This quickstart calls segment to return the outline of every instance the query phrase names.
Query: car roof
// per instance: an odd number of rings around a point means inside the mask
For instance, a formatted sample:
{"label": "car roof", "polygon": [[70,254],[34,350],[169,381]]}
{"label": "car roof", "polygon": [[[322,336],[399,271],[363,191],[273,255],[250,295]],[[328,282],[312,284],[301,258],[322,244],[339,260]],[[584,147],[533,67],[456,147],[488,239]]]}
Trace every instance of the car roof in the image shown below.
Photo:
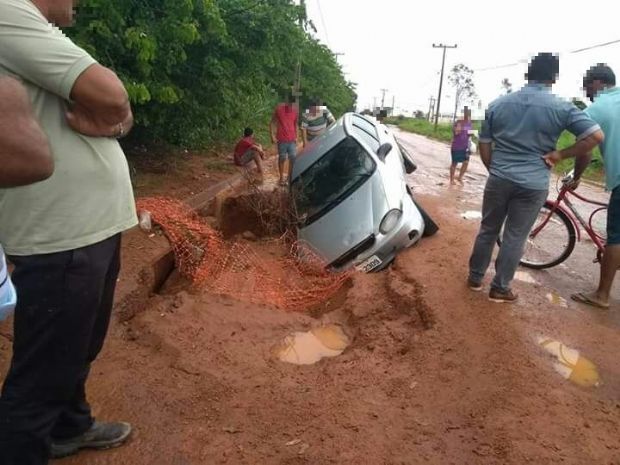
{"label": "car roof", "polygon": [[351,132],[353,116],[359,117],[364,119],[375,126],[379,123],[360,114],[351,112],[345,114],[323,134],[316,140],[307,145],[305,149],[297,155],[293,168],[292,179],[296,178],[325,154],[348,136]]}

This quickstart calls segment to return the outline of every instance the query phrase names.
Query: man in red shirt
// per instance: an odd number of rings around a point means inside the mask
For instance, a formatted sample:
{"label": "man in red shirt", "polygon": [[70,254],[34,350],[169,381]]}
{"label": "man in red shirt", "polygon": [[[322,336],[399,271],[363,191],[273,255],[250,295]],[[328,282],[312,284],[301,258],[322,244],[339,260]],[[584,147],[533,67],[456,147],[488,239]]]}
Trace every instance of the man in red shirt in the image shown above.
{"label": "man in red shirt", "polygon": [[262,160],[264,159],[264,152],[261,146],[257,144],[253,137],[253,130],[249,127],[244,130],[244,137],[237,142],[234,151],[234,163],[238,166],[245,166],[254,160],[259,174],[262,178],[263,174]]}
{"label": "man in red shirt", "polygon": [[286,160],[289,162],[288,170],[289,182],[294,161],[296,156],[298,123],[298,110],[294,102],[293,96],[289,96],[288,102],[278,104],[275,109],[274,113],[270,122],[270,131],[272,142],[278,144],[280,185],[286,185],[284,177]]}

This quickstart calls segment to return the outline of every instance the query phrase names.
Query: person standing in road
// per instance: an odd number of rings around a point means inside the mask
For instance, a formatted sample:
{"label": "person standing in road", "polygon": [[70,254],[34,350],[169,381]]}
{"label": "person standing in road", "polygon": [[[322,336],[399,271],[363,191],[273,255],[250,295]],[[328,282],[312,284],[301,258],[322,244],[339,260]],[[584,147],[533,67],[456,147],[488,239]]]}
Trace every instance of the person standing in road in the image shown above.
{"label": "person standing in road", "polygon": [[[592,292],[585,292],[573,294],[571,298],[576,301],[600,308],[609,308],[609,299],[612,286],[617,270],[620,266],[620,88],[616,88],[616,76],[612,69],[604,64],[597,64],[586,72],[583,83],[587,96],[594,103],[587,108],[586,113],[600,125],[605,135],[605,139],[601,146],[605,171],[607,189],[611,192],[607,214],[607,237],[605,249],[600,266],[600,274],[598,288]],[[573,184],[576,188],[584,168],[576,165]]]}
{"label": "person standing in road", "polygon": [[[289,182],[297,152],[298,124],[298,108],[292,95],[290,95],[287,102],[278,104],[275,109],[269,126],[269,130],[271,135],[272,143],[277,143],[278,153],[279,182],[281,186],[286,185],[285,177],[285,173],[288,172]],[[287,160],[289,169],[285,172]]]}
{"label": "person standing in road", "polygon": [[[503,226],[502,244],[495,262],[496,273],[491,285],[489,299],[494,302],[515,302],[518,296],[511,290],[511,283],[522,255],[528,235],[548,194],[550,168],[559,159],[575,157],[578,166],[588,165],[590,151],[605,138],[598,124],[571,103],[563,100],[551,93],[551,87],[556,81],[559,71],[559,58],[552,53],[540,53],[530,61],[527,76],[528,84],[519,91],[504,96],[492,102],[487,110],[480,136],[480,156],[490,174],[485,187],[482,210],[482,220],[469,263],[468,287],[476,291],[482,290],[482,281],[489,266],[497,239]],[[556,145],[560,135],[565,129],[577,136],[577,143],[561,151],[556,151]]]}
{"label": "person standing in road", "polygon": [[73,454],[84,448],[108,448],[121,445],[128,437],[132,429],[128,423],[94,421],[87,399],[85,387],[91,365],[103,346],[111,316],[114,292],[120,267],[121,233],[138,224],[127,161],[117,140],[132,128],[133,118],[127,91],[114,72],[100,65],[87,52],[76,45],[57,28],[72,25],[76,0],[1,0],[0,8],[0,71],[20,80],[28,92],[35,114],[48,138],[56,166],[54,174],[45,181],[16,189],[0,190],[0,241],[15,268],[12,277],[18,292],[14,323],[13,357],[0,397],[0,464],[5,465],[47,465],[49,457],[58,458]]}
{"label": "person standing in road", "polygon": [[455,175],[458,164],[461,164],[459,175],[457,179],[460,184],[463,184],[463,178],[467,170],[469,161],[469,151],[470,131],[472,130],[471,111],[467,106],[464,109],[464,117],[453,124],[453,137],[451,147],[451,154],[452,162],[450,168],[450,185],[455,185]]}
{"label": "person standing in road", "polygon": [[[0,188],[9,188],[27,185],[45,180],[52,175],[54,168],[54,163],[46,137],[33,115],[29,100],[25,90],[16,80],[0,75],[0,100],[3,110],[0,115]],[[16,292],[8,272],[2,246],[0,244],[0,321],[5,320],[13,311],[16,301]]]}
{"label": "person standing in road", "polygon": [[335,118],[327,107],[322,105],[318,99],[310,101],[310,107],[303,113],[301,126],[302,132],[303,146],[305,147],[307,143],[313,140],[325,132],[327,128],[335,122]]}

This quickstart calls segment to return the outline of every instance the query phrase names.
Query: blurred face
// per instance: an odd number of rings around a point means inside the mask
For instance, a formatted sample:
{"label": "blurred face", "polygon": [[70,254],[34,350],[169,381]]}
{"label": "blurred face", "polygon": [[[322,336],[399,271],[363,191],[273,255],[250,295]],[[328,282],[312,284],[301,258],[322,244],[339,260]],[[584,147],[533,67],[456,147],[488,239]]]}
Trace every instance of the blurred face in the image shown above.
{"label": "blurred face", "polygon": [[31,0],[49,22],[61,27],[72,26],[76,5],[78,0]]}
{"label": "blurred face", "polygon": [[594,101],[594,99],[600,90],[604,89],[603,83],[599,80],[595,80],[591,82],[584,82],[584,89],[587,97],[590,101]]}
{"label": "blurred face", "polygon": [[74,20],[75,8],[78,0],[47,0],[48,9],[47,10],[47,19],[51,22],[58,26],[71,26]]}

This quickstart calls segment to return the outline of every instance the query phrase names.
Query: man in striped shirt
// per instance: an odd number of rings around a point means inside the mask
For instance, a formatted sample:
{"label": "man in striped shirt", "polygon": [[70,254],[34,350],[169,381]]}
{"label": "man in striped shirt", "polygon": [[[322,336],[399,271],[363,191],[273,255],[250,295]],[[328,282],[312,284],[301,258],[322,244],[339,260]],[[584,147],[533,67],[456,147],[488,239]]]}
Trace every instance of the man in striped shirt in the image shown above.
{"label": "man in striped shirt", "polygon": [[[6,188],[26,185],[47,179],[53,172],[54,163],[47,140],[32,112],[29,99],[24,88],[14,79],[0,75],[0,100],[4,109],[0,114],[0,188]],[[12,312],[16,302],[16,294],[10,279],[7,268],[3,249],[0,244],[0,321],[4,320]]]}
{"label": "man in striped shirt", "polygon": [[331,125],[335,122],[335,118],[326,106],[323,106],[319,100],[312,100],[309,108],[303,113],[301,127],[302,129],[303,145],[306,146],[307,142],[311,141],[319,136]]}

